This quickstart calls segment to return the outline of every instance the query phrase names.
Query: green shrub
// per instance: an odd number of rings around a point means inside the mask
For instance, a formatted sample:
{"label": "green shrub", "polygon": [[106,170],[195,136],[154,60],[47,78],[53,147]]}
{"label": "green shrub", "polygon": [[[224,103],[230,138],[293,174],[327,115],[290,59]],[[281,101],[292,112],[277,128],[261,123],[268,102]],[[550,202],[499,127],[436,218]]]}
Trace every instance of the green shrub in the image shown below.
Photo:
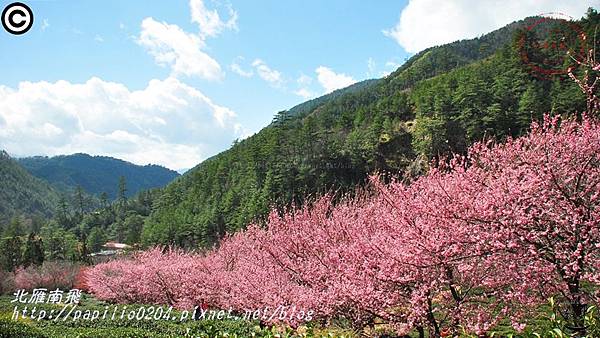
{"label": "green shrub", "polygon": [[44,333],[39,329],[18,321],[12,320],[13,319],[0,318],[0,338],[44,338],[51,337]]}

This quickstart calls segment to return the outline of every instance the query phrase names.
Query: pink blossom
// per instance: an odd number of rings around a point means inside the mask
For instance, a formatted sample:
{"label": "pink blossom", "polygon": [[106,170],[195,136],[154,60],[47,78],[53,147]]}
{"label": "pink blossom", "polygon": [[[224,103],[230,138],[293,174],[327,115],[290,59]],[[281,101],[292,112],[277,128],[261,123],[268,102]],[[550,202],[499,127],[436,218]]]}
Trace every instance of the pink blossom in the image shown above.
{"label": "pink blossom", "polygon": [[[403,333],[415,328],[429,331],[432,336],[455,335],[463,328],[480,335],[492,329],[500,320],[509,319],[518,330],[524,329],[523,318],[550,297],[559,295],[569,305],[576,322],[582,319],[586,304],[596,301],[593,292],[600,280],[600,126],[597,121],[584,116],[581,122],[548,117],[541,123],[533,123],[529,135],[500,144],[476,143],[466,155],[451,158],[408,185],[398,181],[384,184],[379,176],[373,176],[367,189],[336,203],[330,194],[313,203],[281,214],[275,211],[270,214],[266,228],[252,224],[244,231],[226,236],[217,248],[203,254],[155,248],[130,257],[96,265],[86,273],[89,288],[98,298],[118,302],[138,302],[168,304],[186,309],[205,301],[212,307],[231,308],[237,311],[283,306],[314,312],[313,319],[325,321],[343,316],[359,327],[369,324],[376,318],[382,318]],[[272,319],[296,326],[299,319]],[[581,283],[591,283],[594,288],[581,288]]]}

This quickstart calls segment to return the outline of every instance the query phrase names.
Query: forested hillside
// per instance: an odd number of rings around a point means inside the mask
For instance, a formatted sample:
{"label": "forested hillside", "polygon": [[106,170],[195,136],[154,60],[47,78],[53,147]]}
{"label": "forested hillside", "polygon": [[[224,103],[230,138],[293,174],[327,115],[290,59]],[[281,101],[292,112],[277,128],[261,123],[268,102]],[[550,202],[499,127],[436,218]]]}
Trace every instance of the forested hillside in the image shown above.
{"label": "forested hillside", "polygon": [[107,193],[107,198],[111,200],[117,199],[119,179],[125,177],[127,184],[126,196],[133,196],[141,191],[164,186],[180,175],[176,172],[157,165],[140,166],[118,159],[102,156],[91,156],[87,154],[74,154],[51,157],[38,156],[18,159],[19,163],[35,176],[46,181],[59,190],[67,192],[74,191],[79,185],[86,192],[93,195],[99,196],[103,193]]}
{"label": "forested hillside", "polygon": [[52,215],[59,200],[59,195],[49,184],[31,175],[24,169],[4,151],[0,151],[0,222],[4,222],[8,220],[13,216],[22,214],[42,216],[46,217]]}
{"label": "forested hillside", "polygon": [[[402,176],[407,172],[418,174],[427,164],[429,160],[450,152],[464,152],[470,144],[485,137],[498,140],[523,134],[533,119],[541,117],[543,113],[568,114],[585,110],[585,99],[576,84],[564,74],[545,79],[533,74],[523,60],[518,38],[527,33],[524,28],[536,22],[539,18],[528,18],[478,38],[427,49],[414,56],[395,72],[380,80],[362,83],[347,91],[343,90],[277,114],[272,124],[250,137],[234,144],[232,148],[204,162],[165,188],[154,204],[153,212],[144,227],[143,238],[145,244],[163,243],[189,247],[212,245],[227,232],[236,231],[254,219],[263,217],[271,205],[282,206],[302,203],[307,199],[330,190],[345,191],[363,183],[369,172],[380,171]],[[598,14],[592,9],[578,24],[591,36],[598,21]],[[545,20],[546,32],[559,22],[552,20]]]}

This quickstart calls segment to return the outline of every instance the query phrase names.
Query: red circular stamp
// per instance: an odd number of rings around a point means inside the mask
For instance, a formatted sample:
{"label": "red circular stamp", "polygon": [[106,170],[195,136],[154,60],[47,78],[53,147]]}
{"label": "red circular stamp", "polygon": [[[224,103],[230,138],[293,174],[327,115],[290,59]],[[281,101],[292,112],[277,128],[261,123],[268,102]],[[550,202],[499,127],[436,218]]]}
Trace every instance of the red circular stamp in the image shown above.
{"label": "red circular stamp", "polygon": [[576,60],[583,60],[586,55],[586,36],[584,31],[578,23],[570,16],[560,13],[545,13],[539,15],[535,21],[520,32],[517,42],[518,52],[522,62],[534,76],[543,79],[550,79],[565,75],[577,68],[579,64]]}

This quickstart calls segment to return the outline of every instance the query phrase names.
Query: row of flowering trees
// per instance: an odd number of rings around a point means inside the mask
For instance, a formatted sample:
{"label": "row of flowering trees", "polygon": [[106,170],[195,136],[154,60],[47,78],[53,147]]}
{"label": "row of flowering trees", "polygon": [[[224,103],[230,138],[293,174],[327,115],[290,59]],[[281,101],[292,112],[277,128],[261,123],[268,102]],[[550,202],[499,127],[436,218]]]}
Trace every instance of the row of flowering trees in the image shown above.
{"label": "row of flowering trees", "polygon": [[[541,124],[534,123],[528,135],[502,144],[478,143],[471,148],[467,156],[457,156],[432,169],[425,175],[408,184],[398,181],[386,183],[378,176],[372,177],[370,187],[339,203],[329,194],[311,204],[282,213],[272,211],[266,227],[251,225],[245,231],[227,236],[217,248],[202,254],[170,250],[153,249],[134,256],[97,265],[86,272],[88,287],[99,298],[112,301],[170,304],[184,309],[204,303],[217,307],[241,311],[285,306],[314,312],[313,318],[323,321],[343,317],[358,327],[369,325],[376,317],[385,320],[400,333],[416,330],[434,337],[457,334],[460,329],[483,335],[501,321],[511,321],[515,329],[523,329],[534,310],[554,296],[573,331],[585,332],[583,320],[588,305],[598,302],[596,291],[600,281],[600,123],[585,116],[580,121],[548,118]],[[298,324],[298,318],[282,319],[290,325]]]}

